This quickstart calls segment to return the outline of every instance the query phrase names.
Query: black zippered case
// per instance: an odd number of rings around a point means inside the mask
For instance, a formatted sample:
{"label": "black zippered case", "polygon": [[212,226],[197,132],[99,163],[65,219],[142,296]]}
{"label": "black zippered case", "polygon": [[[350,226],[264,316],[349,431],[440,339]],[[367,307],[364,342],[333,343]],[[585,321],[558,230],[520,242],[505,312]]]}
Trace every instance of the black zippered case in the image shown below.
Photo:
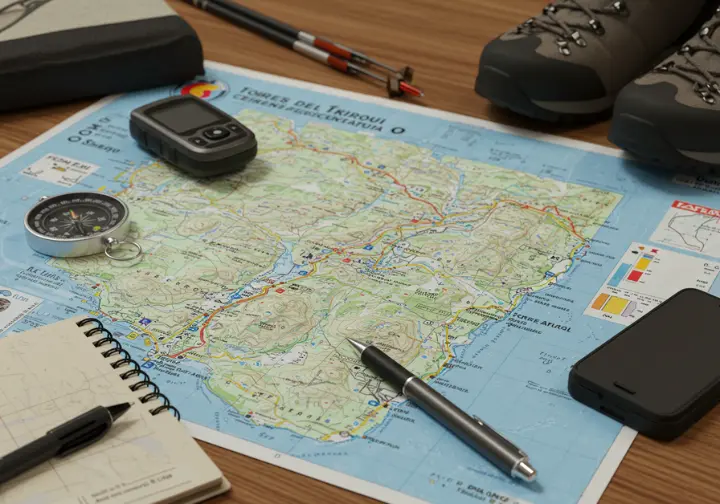
{"label": "black zippered case", "polygon": [[[0,13],[0,111],[5,111],[180,83],[204,73],[202,47],[195,31],[162,0],[49,0],[26,12],[24,16],[13,6],[14,12]],[[9,5],[11,0],[0,0],[0,9]],[[11,26],[6,26],[20,16],[20,20]]]}

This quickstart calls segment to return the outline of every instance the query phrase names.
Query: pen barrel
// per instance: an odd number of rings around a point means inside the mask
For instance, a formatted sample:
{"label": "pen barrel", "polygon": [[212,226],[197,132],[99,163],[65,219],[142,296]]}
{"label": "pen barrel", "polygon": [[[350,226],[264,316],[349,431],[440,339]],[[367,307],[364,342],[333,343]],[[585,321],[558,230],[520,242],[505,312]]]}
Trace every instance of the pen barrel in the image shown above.
{"label": "pen barrel", "polygon": [[66,456],[91,444],[103,437],[109,430],[113,423],[112,417],[108,409],[102,406],[98,406],[65,423],[58,426],[48,432],[48,435],[57,439],[61,444],[55,456]]}
{"label": "pen barrel", "polygon": [[512,475],[513,471],[520,462],[527,461],[526,455],[506,439],[482,422],[470,416],[418,378],[414,378],[406,383],[403,389],[403,394],[436,420],[441,423],[458,437],[507,474]]}
{"label": "pen barrel", "polygon": [[0,459],[0,485],[41,464],[50,460],[56,455],[59,450],[61,445],[55,436],[47,435],[23,446]]}
{"label": "pen barrel", "polygon": [[402,393],[403,387],[407,381],[415,376],[383,352],[373,346],[369,346],[363,350],[361,357],[361,361],[376,374],[389,383],[393,388]]}

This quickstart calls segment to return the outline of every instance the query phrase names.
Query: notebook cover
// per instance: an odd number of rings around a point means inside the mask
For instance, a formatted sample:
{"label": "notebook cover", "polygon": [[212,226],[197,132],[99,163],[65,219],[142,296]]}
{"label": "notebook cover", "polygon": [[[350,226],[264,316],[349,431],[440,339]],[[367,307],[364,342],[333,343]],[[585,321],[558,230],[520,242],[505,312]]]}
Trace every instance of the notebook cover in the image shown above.
{"label": "notebook cover", "polygon": [[129,402],[133,405],[100,440],[65,457],[54,458],[15,477],[0,487],[0,504],[76,504],[80,503],[129,504],[195,504],[228,490],[229,484],[217,467],[172,413],[169,401],[140,369],[137,363],[128,360],[98,319],[75,318],[0,338],[0,457],[44,435],[47,431],[96,406]]}
{"label": "notebook cover", "polygon": [[[4,111],[180,83],[204,73],[202,47],[195,31],[162,0],[49,0],[8,29],[2,30],[17,14],[0,14],[0,111]],[[13,0],[0,0],[0,9],[10,4]]]}

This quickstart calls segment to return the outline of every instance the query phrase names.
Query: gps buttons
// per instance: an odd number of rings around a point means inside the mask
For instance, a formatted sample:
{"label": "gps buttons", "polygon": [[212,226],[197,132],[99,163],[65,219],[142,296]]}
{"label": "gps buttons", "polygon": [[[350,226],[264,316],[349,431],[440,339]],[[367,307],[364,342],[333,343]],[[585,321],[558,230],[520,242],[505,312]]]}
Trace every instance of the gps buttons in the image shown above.
{"label": "gps buttons", "polygon": [[231,124],[226,125],[227,129],[234,133],[235,133],[239,134],[242,138],[242,136],[246,136],[247,134],[240,125],[231,123]]}
{"label": "gps buttons", "polygon": [[223,139],[230,136],[230,132],[223,127],[213,127],[208,129],[203,132],[203,136],[209,140],[214,141]]}
{"label": "gps buttons", "polygon": [[194,138],[190,138],[190,142],[195,145],[198,146],[204,146],[208,144],[208,142],[201,138],[197,137],[192,137]]}

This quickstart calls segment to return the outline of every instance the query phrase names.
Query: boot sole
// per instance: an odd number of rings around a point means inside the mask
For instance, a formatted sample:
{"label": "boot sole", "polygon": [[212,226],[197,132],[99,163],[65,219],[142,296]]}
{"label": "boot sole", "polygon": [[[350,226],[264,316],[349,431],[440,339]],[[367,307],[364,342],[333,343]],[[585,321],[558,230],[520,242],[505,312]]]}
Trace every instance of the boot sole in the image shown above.
{"label": "boot sole", "polygon": [[683,151],[675,146],[666,138],[661,129],[650,121],[630,114],[621,113],[616,115],[613,119],[608,137],[609,141],[638,158],[666,167],[681,171],[691,171],[697,173],[711,173],[715,174],[720,172],[720,152],[693,152]]}
{"label": "boot sole", "polygon": [[[560,104],[564,110],[572,110],[574,107],[582,111],[577,113],[555,111],[541,106],[529,98],[510,75],[495,67],[485,65],[480,67],[475,86],[476,92],[497,106],[504,108],[521,115],[546,122],[568,124],[573,124],[593,122],[609,118],[615,97],[609,97],[603,100],[594,100],[590,102],[568,102]],[[594,107],[598,108],[587,113],[587,109]]]}

